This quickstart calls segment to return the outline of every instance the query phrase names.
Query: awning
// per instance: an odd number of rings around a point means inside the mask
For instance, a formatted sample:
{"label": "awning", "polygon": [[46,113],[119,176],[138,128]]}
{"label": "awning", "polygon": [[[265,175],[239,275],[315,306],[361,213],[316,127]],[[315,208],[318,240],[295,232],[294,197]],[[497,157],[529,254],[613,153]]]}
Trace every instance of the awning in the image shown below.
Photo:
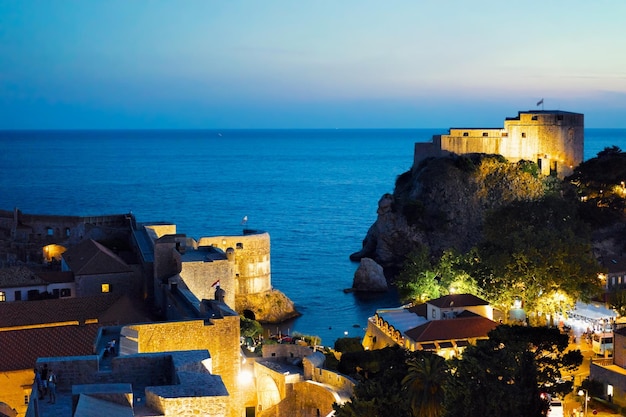
{"label": "awning", "polygon": [[577,302],[574,309],[568,312],[568,316],[572,318],[586,319],[591,320],[608,320],[613,319],[613,320],[617,317],[617,313],[613,310],[606,308],[602,304],[598,303],[588,304],[580,302]]}

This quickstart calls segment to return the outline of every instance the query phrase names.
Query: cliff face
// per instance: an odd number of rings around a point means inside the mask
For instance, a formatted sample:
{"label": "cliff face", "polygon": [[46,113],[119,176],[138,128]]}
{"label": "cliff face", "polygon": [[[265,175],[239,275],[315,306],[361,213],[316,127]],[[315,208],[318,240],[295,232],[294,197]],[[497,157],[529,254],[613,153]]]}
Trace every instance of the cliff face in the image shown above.
{"label": "cliff face", "polygon": [[259,293],[239,295],[236,296],[236,311],[245,316],[248,316],[247,311],[254,313],[254,319],[262,323],[279,323],[292,318],[300,316],[300,313],[296,310],[293,302],[283,293],[275,289]]}
{"label": "cliff face", "polygon": [[349,257],[354,261],[366,257],[371,258],[384,267],[388,276],[394,275],[401,266],[407,254],[422,245],[428,245],[432,254],[437,255],[447,249],[453,248],[461,252],[467,251],[481,239],[483,219],[488,211],[517,200],[532,200],[540,198],[544,193],[543,181],[532,172],[532,165],[524,162],[513,164],[507,162],[500,156],[470,154],[461,156],[453,155],[446,157],[427,159],[398,177],[393,194],[384,194],[378,204],[378,218],[370,228],[364,240],[362,249]]}

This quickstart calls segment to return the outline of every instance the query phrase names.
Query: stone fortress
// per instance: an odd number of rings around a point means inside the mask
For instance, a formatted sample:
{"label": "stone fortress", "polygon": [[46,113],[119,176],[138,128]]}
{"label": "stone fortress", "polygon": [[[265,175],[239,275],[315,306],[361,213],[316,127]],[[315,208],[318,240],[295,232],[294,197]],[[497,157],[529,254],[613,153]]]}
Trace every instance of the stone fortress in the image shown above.
{"label": "stone fortress", "polygon": [[432,143],[415,143],[414,162],[415,168],[424,158],[443,156],[450,153],[461,154],[475,153],[496,154],[502,155],[511,162],[525,160],[536,162],[543,175],[555,175],[561,178],[568,176],[584,160],[584,114],[561,111],[538,110],[534,111],[518,111],[518,116],[505,119],[503,128],[450,128],[448,134],[433,136]]}
{"label": "stone fortress", "polygon": [[[1,267],[9,272],[26,267],[43,268],[42,277],[46,276],[46,268],[62,268],[65,280],[55,281],[54,295],[38,278],[36,290],[30,274],[21,281],[0,282],[0,294],[14,297],[1,302],[0,341],[4,353],[20,356],[34,349],[38,352],[22,359],[23,366],[5,365],[0,373],[8,382],[2,384],[0,406],[17,416],[89,416],[95,408],[109,415],[151,415],[156,416],[185,415],[238,416],[325,415],[332,413],[332,403],[347,401],[355,381],[323,368],[324,355],[308,347],[295,344],[263,348],[263,359],[244,356],[240,342],[240,315],[264,321],[279,321],[297,314],[291,301],[271,285],[270,238],[267,232],[247,230],[241,235],[205,237],[195,240],[177,232],[175,225],[168,223],[137,224],[133,213],[110,216],[41,216],[24,214],[17,210],[0,212]],[[33,365],[40,369],[44,364],[55,371],[59,379],[57,403],[51,405],[38,398],[33,383]],[[23,326],[24,320],[16,320],[21,311],[34,311],[39,304],[64,310],[62,317]],[[53,355],[55,351],[67,352],[67,342],[87,327],[98,333],[86,344],[93,347],[74,350],[74,356]],[[83,299],[95,307],[96,298],[111,307],[101,307],[101,312],[86,313],[87,304],[80,303],[84,317],[74,321],[67,320],[72,314],[67,301]],[[134,321],[127,315],[132,308],[144,302],[158,312],[158,320]],[[35,348],[22,349],[25,338],[17,335],[34,329],[43,335],[64,334],[63,339],[39,341],[28,339]]]}

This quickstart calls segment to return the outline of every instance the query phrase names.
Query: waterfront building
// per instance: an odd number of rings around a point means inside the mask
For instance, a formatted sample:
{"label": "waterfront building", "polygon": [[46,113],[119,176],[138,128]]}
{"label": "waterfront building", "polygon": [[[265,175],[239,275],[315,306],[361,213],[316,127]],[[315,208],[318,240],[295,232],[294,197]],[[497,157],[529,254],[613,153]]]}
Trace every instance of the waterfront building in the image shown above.
{"label": "waterfront building", "polygon": [[471,294],[452,294],[417,305],[412,305],[389,309],[379,309],[374,316],[368,319],[368,325],[362,343],[365,349],[381,349],[388,346],[398,345],[411,351],[422,350],[432,351],[447,358],[453,357],[461,354],[465,347],[480,339],[487,339],[489,331],[493,330],[497,325],[493,318],[493,308],[485,301]]}

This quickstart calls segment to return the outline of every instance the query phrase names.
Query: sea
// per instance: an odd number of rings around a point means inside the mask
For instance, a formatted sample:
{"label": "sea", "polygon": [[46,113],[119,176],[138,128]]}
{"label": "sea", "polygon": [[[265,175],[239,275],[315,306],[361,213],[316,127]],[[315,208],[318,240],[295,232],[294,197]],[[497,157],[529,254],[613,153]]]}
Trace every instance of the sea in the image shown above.
{"label": "sea", "polygon": [[[324,129],[320,130],[158,130],[136,131],[0,131],[0,209],[9,210],[16,208],[28,214],[89,215],[133,213],[138,222],[168,221],[176,224],[178,232],[197,239],[204,236],[241,234],[244,228],[267,231],[271,238],[271,267],[273,287],[285,293],[294,303],[301,316],[278,325],[265,326],[268,333],[315,335],[320,337],[323,345],[332,346],[338,337],[363,337],[368,318],[378,309],[399,306],[396,292],[367,295],[343,292],[351,287],[358,264],[349,260],[349,255],[359,250],[369,228],[375,222],[378,201],[383,194],[393,192],[396,177],[412,168],[414,142],[430,142],[432,135],[447,133],[446,129]],[[617,146],[626,151],[626,129],[585,129],[585,161],[606,147]]]}

